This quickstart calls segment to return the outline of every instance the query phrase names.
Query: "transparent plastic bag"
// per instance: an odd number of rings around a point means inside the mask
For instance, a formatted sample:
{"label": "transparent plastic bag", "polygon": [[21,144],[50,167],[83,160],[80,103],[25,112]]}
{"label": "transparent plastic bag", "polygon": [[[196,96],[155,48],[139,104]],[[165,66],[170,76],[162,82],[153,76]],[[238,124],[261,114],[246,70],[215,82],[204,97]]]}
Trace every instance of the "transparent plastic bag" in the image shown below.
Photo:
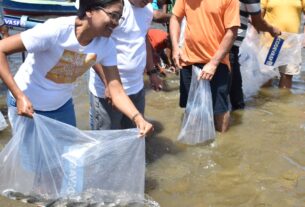
{"label": "transparent plastic bag", "polygon": [[2,113],[1,112],[0,110],[0,131],[4,130],[7,126],[8,126],[6,121]]}
{"label": "transparent plastic bag", "polygon": [[8,191],[19,192],[25,195],[39,195],[46,199],[53,199],[73,197],[90,193],[94,202],[101,202],[117,195],[121,201],[140,199],[144,198],[145,151],[145,143],[144,139],[138,137],[138,129],[118,130],[82,131],[74,127],[37,114],[31,119],[16,115],[15,109],[10,109],[9,114],[14,126],[13,137],[0,154],[0,191],[5,195]]}
{"label": "transparent plastic bag", "polygon": [[260,50],[258,54],[259,61],[261,65],[264,64],[263,66],[265,67],[269,67],[271,69],[276,68],[283,65],[291,64],[298,65],[302,63],[301,50],[303,46],[304,34],[299,34],[289,33],[283,32],[278,38],[284,40],[283,44],[278,54],[278,56],[276,60],[273,65],[270,66],[266,65],[266,58],[271,49],[271,45],[274,38],[271,37],[268,33],[260,34],[259,37],[260,41],[259,48]]}
{"label": "transparent plastic bag", "polygon": [[240,54],[239,61],[241,65],[241,71],[243,82],[243,88],[244,94],[246,98],[250,97],[256,94],[262,85],[271,79],[279,75],[278,70],[273,70],[276,68],[283,65],[292,64],[297,65],[301,64],[302,60],[301,54],[302,44],[304,38],[304,34],[299,34],[287,33],[283,32],[280,38],[284,40],[283,44],[279,52],[276,60],[273,65],[266,65],[265,62],[271,46],[272,45],[273,37],[266,33],[262,33],[258,34],[256,30],[251,26],[249,26],[247,34],[240,47]]}
{"label": "transparent plastic bag", "polygon": [[191,83],[190,90],[186,107],[182,124],[182,128],[178,137],[178,141],[183,143],[192,145],[206,142],[206,141],[214,139],[216,135],[215,131],[213,111],[212,103],[212,99],[210,87],[210,82],[207,80],[197,80],[200,70],[197,66],[193,66],[192,71],[193,72],[192,77]]}

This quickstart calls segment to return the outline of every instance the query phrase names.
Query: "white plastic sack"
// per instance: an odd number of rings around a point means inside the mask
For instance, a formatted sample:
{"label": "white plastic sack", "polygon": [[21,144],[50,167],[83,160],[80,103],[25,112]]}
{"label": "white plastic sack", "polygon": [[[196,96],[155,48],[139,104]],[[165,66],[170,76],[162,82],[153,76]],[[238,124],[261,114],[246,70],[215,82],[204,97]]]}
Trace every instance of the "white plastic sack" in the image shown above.
{"label": "white plastic sack", "polygon": [[182,124],[182,128],[178,137],[178,141],[183,143],[192,145],[205,142],[214,139],[216,135],[215,131],[211,92],[210,87],[210,82],[207,80],[197,80],[200,70],[197,66],[193,66],[192,71],[193,72],[192,77],[190,89],[188,99]]}
{"label": "white plastic sack", "polygon": [[8,126],[4,117],[2,113],[1,112],[0,110],[0,131],[4,130],[4,129]]}
{"label": "white plastic sack", "polygon": [[[0,154],[0,192],[6,195],[8,190],[11,191],[19,192],[25,195],[39,195],[46,199],[54,199],[86,195],[86,200],[90,194],[90,202],[101,202],[113,198],[117,198],[125,202],[129,200],[144,199],[145,148],[145,143],[144,139],[138,137],[138,129],[120,130],[90,131],[82,131],[74,127],[40,115],[35,114],[33,119],[15,115],[13,118],[15,128],[13,137]],[[10,109],[10,115],[16,113]]]}
{"label": "white plastic sack", "polygon": [[239,61],[241,65],[240,68],[242,79],[242,83],[243,91],[245,99],[247,99],[257,94],[258,91],[260,90],[261,86],[269,80],[277,76],[278,75],[278,71],[276,71],[267,67],[260,67],[260,65],[259,61],[257,57],[257,54],[253,47],[252,43],[244,40],[240,47],[240,54]]}
{"label": "white plastic sack", "polygon": [[264,64],[268,53],[270,49],[273,39],[269,34],[263,33],[258,34],[254,28],[250,26],[248,29],[246,37],[243,41],[240,47],[240,56],[239,61],[241,65],[241,71],[243,82],[243,90],[246,98],[255,95],[262,85],[272,78],[279,75],[278,70],[273,69],[283,65],[292,64],[298,65],[301,64],[302,60],[301,54],[302,44],[304,38],[304,34],[282,33],[283,34],[279,37],[285,40],[283,44],[276,60],[273,66],[269,66]]}

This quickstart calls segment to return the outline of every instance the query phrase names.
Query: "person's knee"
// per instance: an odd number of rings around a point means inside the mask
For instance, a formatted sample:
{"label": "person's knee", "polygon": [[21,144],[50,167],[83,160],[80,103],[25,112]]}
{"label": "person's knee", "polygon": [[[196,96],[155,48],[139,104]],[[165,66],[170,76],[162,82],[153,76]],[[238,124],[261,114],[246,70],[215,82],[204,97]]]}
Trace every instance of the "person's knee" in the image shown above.
{"label": "person's knee", "polygon": [[227,111],[227,112],[220,114],[218,114],[214,116],[215,126],[216,131],[223,132],[224,132],[228,131],[229,127],[230,117],[230,111]]}

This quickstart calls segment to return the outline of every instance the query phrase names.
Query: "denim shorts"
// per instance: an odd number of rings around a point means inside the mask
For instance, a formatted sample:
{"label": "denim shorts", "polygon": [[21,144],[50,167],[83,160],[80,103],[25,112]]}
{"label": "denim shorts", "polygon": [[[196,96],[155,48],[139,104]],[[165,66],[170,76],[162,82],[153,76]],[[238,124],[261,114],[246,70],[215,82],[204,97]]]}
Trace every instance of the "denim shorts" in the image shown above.
{"label": "denim shorts", "polygon": [[[120,112],[120,111],[110,104],[108,102],[105,98],[101,98],[97,97],[90,93],[90,112],[89,110],[90,118],[90,126],[92,130],[111,129],[119,129],[136,128],[135,124],[126,116]],[[141,114],[144,114],[145,106],[145,90],[143,87],[139,92],[135,94],[129,95],[129,97],[137,109]]]}
{"label": "denim shorts", "polygon": [[[52,111],[44,111],[34,110],[35,112],[36,113],[59,121],[70,125],[76,127],[76,119],[73,101],[72,98],[68,100],[64,105],[57,109]],[[7,95],[7,105],[12,107],[16,107],[16,101],[14,97],[9,93]]]}
{"label": "denim shorts", "polygon": [[[211,81],[210,82],[212,97],[213,111],[214,115],[216,115],[224,113],[229,111],[230,110],[229,91],[231,79],[231,74],[229,70],[227,65],[221,63],[217,68],[217,69]],[[180,71],[180,99],[179,106],[185,108],[187,104],[187,102],[188,96],[190,88],[192,76],[192,65],[188,65],[190,66],[186,66],[181,70]],[[205,65],[203,64],[193,64],[200,68],[201,68]]]}

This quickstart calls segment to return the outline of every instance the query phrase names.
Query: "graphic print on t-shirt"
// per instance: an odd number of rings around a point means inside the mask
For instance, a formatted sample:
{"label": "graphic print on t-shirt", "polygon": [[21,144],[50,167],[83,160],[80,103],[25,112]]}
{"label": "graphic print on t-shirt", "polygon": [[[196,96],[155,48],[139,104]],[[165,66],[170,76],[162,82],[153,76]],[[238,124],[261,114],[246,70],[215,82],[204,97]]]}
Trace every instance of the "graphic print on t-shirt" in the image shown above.
{"label": "graphic print on t-shirt", "polygon": [[46,78],[56,83],[71,83],[73,82],[80,76],[84,73],[92,66],[96,63],[97,55],[92,53],[85,54],[81,54],[76,52],[65,50],[62,56],[57,64],[46,74]]}

